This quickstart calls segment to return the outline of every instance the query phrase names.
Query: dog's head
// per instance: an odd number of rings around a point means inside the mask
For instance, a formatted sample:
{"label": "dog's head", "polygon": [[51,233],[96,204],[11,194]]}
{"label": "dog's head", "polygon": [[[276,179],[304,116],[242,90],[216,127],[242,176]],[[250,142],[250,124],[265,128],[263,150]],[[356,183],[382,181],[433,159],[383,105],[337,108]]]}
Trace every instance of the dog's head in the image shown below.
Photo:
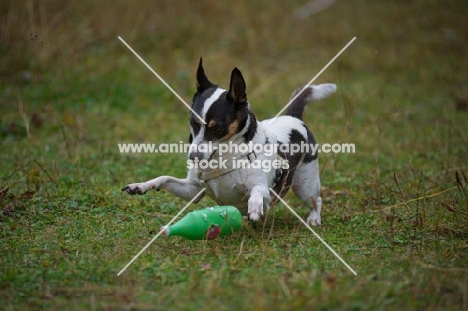
{"label": "dog's head", "polygon": [[[240,71],[236,67],[232,70],[229,90],[223,89],[212,83],[207,77],[204,71],[202,63],[202,58],[200,60],[196,75],[197,83],[197,91],[193,98],[192,109],[205,121],[206,125],[192,112],[190,116],[190,136],[189,141],[191,145],[189,153],[189,157],[192,161],[198,158],[198,160],[209,159],[215,151],[218,145],[228,141],[232,141],[236,143],[247,142],[251,140],[256,130],[256,120],[250,109],[246,94],[246,84]],[[204,148],[211,145],[214,148]]]}

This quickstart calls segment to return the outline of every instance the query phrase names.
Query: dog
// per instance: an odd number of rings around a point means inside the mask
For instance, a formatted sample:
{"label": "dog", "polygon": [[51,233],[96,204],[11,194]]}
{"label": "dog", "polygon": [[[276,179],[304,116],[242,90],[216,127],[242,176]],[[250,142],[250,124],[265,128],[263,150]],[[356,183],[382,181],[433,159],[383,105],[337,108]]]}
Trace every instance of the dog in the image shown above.
{"label": "dog", "polygon": [[[257,223],[272,204],[277,202],[277,197],[270,193],[270,188],[283,197],[292,186],[293,191],[310,210],[307,220],[308,224],[316,226],[321,224],[321,207],[319,166],[317,151],[311,148],[306,152],[290,152],[292,144],[317,145],[314,136],[302,120],[302,115],[307,103],[327,97],[336,91],[336,85],[331,83],[310,86],[304,89],[298,88],[292,93],[292,98],[296,97],[288,107],[285,115],[273,119],[258,121],[252,111],[246,95],[246,84],[240,70],[236,68],[232,69],[229,89],[226,90],[211,82],[206,76],[201,57],[196,74],[197,89],[193,99],[189,123],[190,129],[188,159],[188,174],[184,180],[170,176],[161,176],[145,182],[128,184],[121,189],[130,194],[144,194],[149,190],[158,190],[163,189],[182,199],[189,201],[205,187],[204,193],[195,199],[197,203],[206,193],[220,205],[234,205],[253,223]],[[264,147],[263,151],[249,149],[243,152],[239,151],[241,146],[256,146]],[[238,147],[238,150],[228,150],[221,154],[222,144]],[[274,168],[269,170],[260,163],[275,163]],[[218,168],[212,165],[227,162],[232,159],[231,163]],[[264,152],[271,146],[276,147],[276,152]],[[205,160],[205,167],[194,165]],[[233,165],[239,160],[243,165]],[[200,147],[210,145],[212,149]]]}

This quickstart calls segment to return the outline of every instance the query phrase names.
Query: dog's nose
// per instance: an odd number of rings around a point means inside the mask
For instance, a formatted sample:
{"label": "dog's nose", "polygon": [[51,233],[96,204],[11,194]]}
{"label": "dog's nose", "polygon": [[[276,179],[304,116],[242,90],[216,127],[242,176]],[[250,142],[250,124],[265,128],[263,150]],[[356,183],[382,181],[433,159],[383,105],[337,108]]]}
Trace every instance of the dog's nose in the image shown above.
{"label": "dog's nose", "polygon": [[202,160],[203,157],[203,153],[199,152],[190,152],[189,155],[189,159],[193,161],[198,160]]}

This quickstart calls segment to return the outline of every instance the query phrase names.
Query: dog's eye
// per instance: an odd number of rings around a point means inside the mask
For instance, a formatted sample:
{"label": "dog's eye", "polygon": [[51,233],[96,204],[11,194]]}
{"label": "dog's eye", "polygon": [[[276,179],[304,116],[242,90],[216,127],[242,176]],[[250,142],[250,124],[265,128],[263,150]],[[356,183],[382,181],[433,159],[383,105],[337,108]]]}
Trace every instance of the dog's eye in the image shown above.
{"label": "dog's eye", "polygon": [[200,125],[200,124],[194,120],[192,119],[190,119],[190,125],[193,129],[197,131],[198,129],[199,131]]}
{"label": "dog's eye", "polygon": [[214,126],[212,129],[213,133],[218,134],[219,134],[225,129],[221,126]]}

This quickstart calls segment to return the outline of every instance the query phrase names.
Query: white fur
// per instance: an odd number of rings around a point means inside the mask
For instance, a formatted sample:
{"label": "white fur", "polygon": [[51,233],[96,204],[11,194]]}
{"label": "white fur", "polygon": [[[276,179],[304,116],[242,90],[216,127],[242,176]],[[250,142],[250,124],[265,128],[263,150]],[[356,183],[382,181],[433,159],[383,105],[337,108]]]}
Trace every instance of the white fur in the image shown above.
{"label": "white fur", "polygon": [[[221,88],[217,88],[215,92],[208,98],[205,101],[203,105],[202,116],[203,119],[206,120],[206,115],[209,110],[213,104],[213,103],[217,101],[221,95],[225,90]],[[191,128],[191,133],[193,138],[192,143],[190,147],[189,153],[197,148],[202,144],[208,144],[208,142],[204,141],[204,133],[206,128],[206,124],[202,124],[199,133],[195,137],[195,135]],[[212,152],[203,152],[203,156],[199,160],[208,159],[211,155]],[[218,143],[214,142],[212,144],[213,148],[217,148]]]}
{"label": "white fur", "polygon": [[[186,179],[180,179],[170,176],[161,176],[145,182],[130,184],[121,189],[131,194],[143,194],[152,189],[157,190],[163,189],[187,201],[191,200],[202,188],[206,187],[208,195],[221,205],[233,205],[237,207],[253,221],[258,221],[263,214],[268,208],[272,197],[268,189],[273,186],[274,169],[266,172],[259,168],[240,168],[205,182],[199,179],[196,167],[189,169]],[[311,211],[307,220],[310,225],[321,225],[321,219],[320,214],[322,201],[320,197],[320,184],[318,159],[308,163],[302,163],[297,167],[292,186],[293,190]],[[272,124],[268,124],[268,120],[258,123],[256,134],[252,140],[252,144],[264,144],[268,137],[269,144],[274,144],[279,141],[283,143],[289,143],[291,130],[298,130],[306,140],[307,134],[302,121],[290,116],[280,116]],[[310,87],[313,91],[309,101],[327,97],[337,89],[335,84],[323,84]],[[201,117],[205,118],[207,112],[211,106],[225,90],[219,88],[205,101]],[[200,133],[193,140],[192,146],[203,143],[205,125],[201,126]],[[271,161],[276,159],[276,154],[267,155],[261,152],[257,157],[256,161]],[[233,143],[242,143],[244,131],[230,138]],[[231,158],[237,155],[230,154],[225,156]],[[203,158],[207,158],[211,155],[205,154]],[[219,142],[213,142],[215,148]],[[198,203],[202,196],[197,199]]]}
{"label": "white fur", "polygon": [[[206,127],[205,124],[202,124],[199,131],[198,135],[195,136],[191,128],[192,138],[193,136],[192,142],[189,149],[189,154],[194,151],[197,150],[198,146],[203,143],[204,132]],[[203,159],[204,159],[208,158],[210,154],[207,152],[203,155]]]}
{"label": "white fur", "polygon": [[202,118],[205,119],[206,119],[206,115],[208,111],[214,102],[219,99],[220,95],[224,92],[227,91],[221,88],[218,88],[210,97],[205,100],[203,107],[202,114]]}
{"label": "white fur", "polygon": [[276,137],[277,141],[284,143],[289,143],[290,138],[289,134],[291,130],[295,130],[299,132],[305,138],[307,138],[307,132],[303,125],[302,121],[296,118],[289,116],[279,116],[269,125],[272,119],[268,119],[258,123],[266,129],[266,130],[272,133]]}
{"label": "white fur", "polygon": [[[314,225],[320,225],[321,221],[320,214],[322,201],[320,195],[320,182],[319,173],[318,160],[317,160],[301,165],[297,168],[295,174],[293,178],[293,183],[292,187],[294,192],[304,203],[307,206],[311,209],[311,211],[307,220],[309,224]],[[314,202],[312,202],[312,198],[315,200],[316,206],[314,206]]]}
{"label": "white fur", "polygon": [[331,94],[335,93],[337,88],[335,84],[329,83],[325,83],[327,84],[313,85],[309,86],[312,90],[311,96],[310,96],[306,99],[310,101],[322,99],[329,97]]}

